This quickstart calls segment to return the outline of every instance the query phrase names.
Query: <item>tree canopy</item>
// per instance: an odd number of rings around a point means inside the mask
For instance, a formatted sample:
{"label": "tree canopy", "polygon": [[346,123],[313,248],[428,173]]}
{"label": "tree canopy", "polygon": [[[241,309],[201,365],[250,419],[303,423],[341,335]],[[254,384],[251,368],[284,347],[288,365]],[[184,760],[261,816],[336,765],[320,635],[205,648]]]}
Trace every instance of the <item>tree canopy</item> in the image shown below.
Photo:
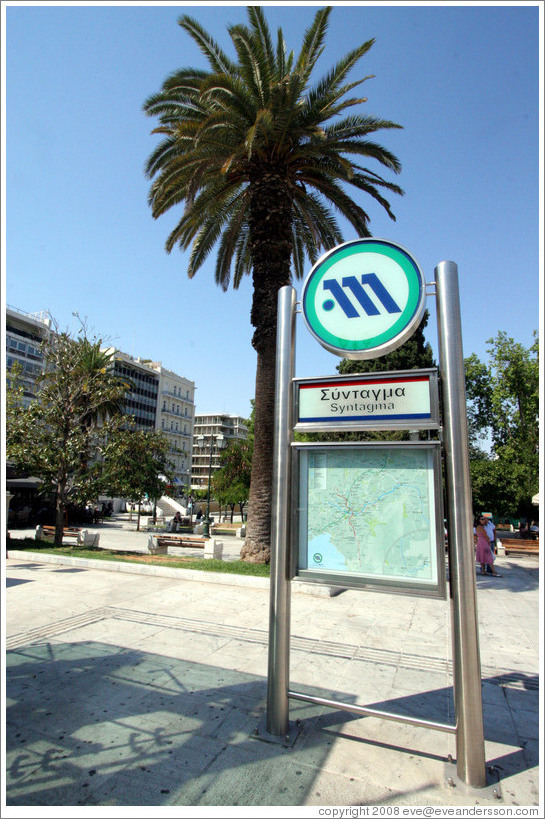
{"label": "tree canopy", "polygon": [[66,505],[69,499],[80,503],[94,499],[98,493],[99,463],[101,451],[114,416],[120,413],[128,384],[108,371],[109,356],[101,350],[101,339],[88,339],[84,325],[75,338],[67,332],[51,332],[43,344],[44,369],[37,383],[37,398],[27,407],[22,406],[16,372],[8,387],[6,430],[6,453],[8,460],[41,478],[45,490],[49,489],[56,492],[56,524],[55,543],[60,546]]}
{"label": "tree canopy", "polygon": [[466,391],[468,402],[468,429],[470,438],[472,487],[475,509],[486,509],[501,517],[534,516],[531,498],[539,489],[539,341],[535,331],[534,341],[528,348],[508,336],[506,332],[501,331],[487,342],[488,362],[483,362],[474,353],[465,359]]}
{"label": "tree canopy", "polygon": [[241,517],[243,516],[243,509],[249,498],[251,475],[252,445],[247,441],[231,443],[220,455],[220,469],[214,472],[212,483],[212,488],[214,495],[220,504],[231,506],[231,521],[233,517],[234,507],[238,504],[240,509]]}
{"label": "tree canopy", "polygon": [[[104,492],[108,494],[115,494],[139,504],[146,498],[153,502],[158,500],[165,492],[166,483],[173,478],[172,465],[168,458],[169,444],[167,437],[161,432],[136,429],[125,422],[111,431],[103,450],[104,460],[101,479]],[[138,529],[140,521],[138,517]]]}
{"label": "tree canopy", "polygon": [[424,331],[429,321],[429,311],[426,310],[420,324],[411,337],[396,349],[385,355],[365,360],[354,360],[344,359],[338,364],[337,369],[339,373],[344,374],[378,372],[430,368],[436,366],[431,345],[425,340]]}

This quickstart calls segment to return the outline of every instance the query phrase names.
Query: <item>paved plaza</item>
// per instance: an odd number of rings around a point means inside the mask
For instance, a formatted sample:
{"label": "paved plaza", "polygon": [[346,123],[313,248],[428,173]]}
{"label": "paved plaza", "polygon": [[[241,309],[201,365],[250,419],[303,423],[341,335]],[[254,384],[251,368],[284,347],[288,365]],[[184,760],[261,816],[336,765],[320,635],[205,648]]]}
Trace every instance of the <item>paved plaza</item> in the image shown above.
{"label": "paved plaza", "polygon": [[[292,747],[261,741],[256,733],[266,713],[269,603],[268,579],[139,567],[122,571],[73,560],[59,563],[15,549],[22,531],[13,531],[6,563],[6,817],[11,806],[35,806],[23,814],[34,817],[44,806],[108,807],[113,817],[116,807],[177,807],[176,815],[192,815],[190,807],[244,806],[258,809],[273,806],[311,807],[328,806],[489,806],[543,806],[539,770],[539,719],[540,621],[539,560],[533,557],[498,557],[502,578],[477,577],[486,757],[490,784],[482,791],[468,788],[456,778],[456,740],[451,734],[347,712],[290,699],[290,720],[298,733]],[[385,593],[345,590],[335,596],[309,593],[309,588],[294,583],[291,601],[290,690],[443,723],[454,723],[449,602]],[[147,533],[133,533],[134,523],[101,524],[101,547],[146,549]],[[226,559],[238,556],[240,539],[224,538]]]}

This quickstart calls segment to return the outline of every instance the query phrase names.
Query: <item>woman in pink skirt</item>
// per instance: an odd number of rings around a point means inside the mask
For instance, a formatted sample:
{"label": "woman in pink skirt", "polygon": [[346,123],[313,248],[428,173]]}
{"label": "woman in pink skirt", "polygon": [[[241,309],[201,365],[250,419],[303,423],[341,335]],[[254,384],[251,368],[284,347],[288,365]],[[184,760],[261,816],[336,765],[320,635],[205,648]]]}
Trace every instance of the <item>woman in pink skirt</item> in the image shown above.
{"label": "woman in pink skirt", "polygon": [[485,529],[486,518],[480,515],[476,522],[475,530],[476,546],[476,559],[481,567],[481,574],[486,574],[486,564],[490,565],[493,576],[501,576],[496,571],[494,565],[494,561],[491,549],[489,537]]}

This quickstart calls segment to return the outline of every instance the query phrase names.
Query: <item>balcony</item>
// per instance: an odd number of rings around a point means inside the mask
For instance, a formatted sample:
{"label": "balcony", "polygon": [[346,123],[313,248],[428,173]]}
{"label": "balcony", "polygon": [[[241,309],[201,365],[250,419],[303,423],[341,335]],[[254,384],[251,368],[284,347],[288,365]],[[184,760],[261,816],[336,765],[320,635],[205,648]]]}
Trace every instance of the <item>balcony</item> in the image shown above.
{"label": "balcony", "polygon": [[161,389],[161,395],[170,397],[182,402],[187,403],[193,406],[194,404],[193,398],[181,395],[170,390],[166,389]]}

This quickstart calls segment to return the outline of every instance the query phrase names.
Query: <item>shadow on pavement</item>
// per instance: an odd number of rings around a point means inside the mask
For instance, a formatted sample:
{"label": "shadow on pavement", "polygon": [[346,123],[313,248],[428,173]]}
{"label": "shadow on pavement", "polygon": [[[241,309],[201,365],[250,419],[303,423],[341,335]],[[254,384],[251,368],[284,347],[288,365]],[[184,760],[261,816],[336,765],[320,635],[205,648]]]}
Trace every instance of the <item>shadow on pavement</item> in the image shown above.
{"label": "shadow on pavement", "polygon": [[[8,651],[6,659],[7,805],[136,805],[304,805],[337,737],[354,740],[354,756],[360,743],[444,761],[442,755],[397,747],[375,738],[364,736],[366,719],[300,702],[290,704],[290,720],[300,720],[301,733],[292,749],[250,738],[266,708],[266,680],[261,676],[96,642],[42,643]],[[443,720],[453,712],[451,688],[444,688],[368,705],[410,716]],[[521,749],[494,761],[506,776],[538,764]],[[505,729],[485,701],[486,740],[506,742]],[[516,692],[526,700],[517,706],[531,712],[538,695],[533,684]],[[331,696],[330,690],[306,689],[319,696]],[[489,685],[501,686],[501,680],[487,679]]]}
{"label": "shadow on pavement", "polygon": [[[290,750],[250,738],[265,708],[266,682],[262,677],[98,643],[39,644],[8,652],[6,663],[7,689],[7,775],[7,805],[136,805],[299,804],[312,784],[315,769],[307,766],[303,775],[291,764]],[[326,745],[321,752],[322,761],[329,751]]]}

